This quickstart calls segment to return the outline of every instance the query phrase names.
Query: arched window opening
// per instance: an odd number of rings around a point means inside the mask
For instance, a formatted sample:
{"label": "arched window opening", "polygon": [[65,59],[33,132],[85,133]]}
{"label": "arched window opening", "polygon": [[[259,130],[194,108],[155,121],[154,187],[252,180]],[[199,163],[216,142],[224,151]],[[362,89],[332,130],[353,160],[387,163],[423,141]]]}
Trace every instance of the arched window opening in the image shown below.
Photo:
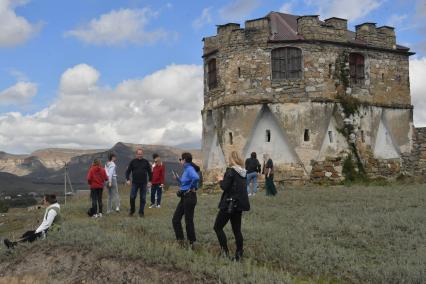
{"label": "arched window opening", "polygon": [[212,60],[208,61],[208,79],[208,87],[209,89],[213,89],[217,87],[217,74],[216,59],[210,59]]}
{"label": "arched window opening", "polygon": [[365,72],[364,70],[365,66],[364,61],[364,56],[360,54],[356,53],[352,53],[349,55],[349,59],[350,75],[351,83],[354,85],[359,85],[364,83],[365,76]]}

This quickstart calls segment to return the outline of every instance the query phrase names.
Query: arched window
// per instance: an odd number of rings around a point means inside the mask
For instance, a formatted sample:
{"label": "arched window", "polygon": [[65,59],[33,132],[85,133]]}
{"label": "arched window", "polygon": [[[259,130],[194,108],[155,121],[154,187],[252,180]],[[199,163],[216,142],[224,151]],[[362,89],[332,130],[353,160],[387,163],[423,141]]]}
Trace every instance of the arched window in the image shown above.
{"label": "arched window", "polygon": [[291,47],[285,47],[272,50],[271,56],[272,58],[272,79],[298,79],[302,78],[302,53],[300,49]]}
{"label": "arched window", "polygon": [[207,78],[208,82],[208,87],[209,89],[213,89],[217,87],[217,74],[216,63],[216,59],[210,59],[212,60],[208,61],[208,67],[207,65],[208,72],[207,70],[208,76]]}
{"label": "arched window", "polygon": [[349,56],[350,75],[351,83],[354,84],[362,84],[364,81],[365,76],[364,67],[365,67],[364,62],[364,56],[360,54],[356,53],[351,53]]}

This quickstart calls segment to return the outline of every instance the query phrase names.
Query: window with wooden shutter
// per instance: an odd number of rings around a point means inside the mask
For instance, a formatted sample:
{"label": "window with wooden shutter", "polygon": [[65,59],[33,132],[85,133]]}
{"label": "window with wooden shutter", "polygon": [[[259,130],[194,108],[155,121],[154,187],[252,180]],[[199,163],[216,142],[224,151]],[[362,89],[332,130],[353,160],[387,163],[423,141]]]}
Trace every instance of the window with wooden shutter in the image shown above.
{"label": "window with wooden shutter", "polygon": [[302,78],[302,53],[300,49],[291,47],[283,47],[285,48],[280,48],[272,50],[271,56],[272,60],[272,79],[298,79]]}
{"label": "window with wooden shutter", "polygon": [[351,53],[349,56],[350,75],[351,83],[355,85],[363,84],[365,78],[365,74],[364,69],[365,68],[364,61],[364,56],[360,54],[355,53]]}
{"label": "window with wooden shutter", "polygon": [[213,89],[217,87],[217,74],[216,63],[216,59],[211,59],[208,63],[208,84],[209,89]]}

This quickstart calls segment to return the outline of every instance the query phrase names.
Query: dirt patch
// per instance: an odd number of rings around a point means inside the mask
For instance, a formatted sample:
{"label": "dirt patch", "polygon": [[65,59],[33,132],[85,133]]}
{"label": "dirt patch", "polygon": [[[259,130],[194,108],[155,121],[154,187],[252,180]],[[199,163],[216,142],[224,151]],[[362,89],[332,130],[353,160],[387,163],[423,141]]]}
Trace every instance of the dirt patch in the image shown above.
{"label": "dirt patch", "polygon": [[193,283],[197,282],[189,272],[170,269],[162,267],[158,265],[146,265],[142,260],[132,260],[116,258],[100,258],[90,251],[86,251],[70,247],[60,247],[48,248],[35,245],[21,255],[12,257],[9,261],[3,260],[0,261],[0,283],[6,283],[10,284],[19,283]]}

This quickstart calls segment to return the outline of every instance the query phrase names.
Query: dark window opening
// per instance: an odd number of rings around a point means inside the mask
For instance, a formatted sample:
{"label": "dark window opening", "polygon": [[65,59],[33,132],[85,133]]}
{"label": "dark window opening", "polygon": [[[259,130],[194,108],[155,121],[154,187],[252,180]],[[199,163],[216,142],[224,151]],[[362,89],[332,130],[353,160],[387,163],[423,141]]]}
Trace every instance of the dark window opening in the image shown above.
{"label": "dark window opening", "polygon": [[266,130],[266,142],[271,142],[271,131],[270,130]]}
{"label": "dark window opening", "polygon": [[332,131],[328,131],[329,141],[331,143],[333,143],[333,135]]}
{"label": "dark window opening", "polygon": [[383,83],[385,80],[385,76],[383,72],[381,75],[381,79]]}
{"label": "dark window opening", "polygon": [[232,145],[233,145],[233,136],[232,132],[229,132],[229,144]]}
{"label": "dark window opening", "polygon": [[361,130],[361,139],[362,143],[365,143],[365,139],[364,132],[365,131]]}
{"label": "dark window opening", "polygon": [[217,74],[216,63],[216,59],[211,59],[208,63],[208,85],[209,89],[213,89],[217,87]]}
{"label": "dark window opening", "polygon": [[302,53],[300,49],[291,47],[286,47],[284,48],[280,48],[272,50],[271,54],[272,60],[272,79],[298,79],[302,78]]}
{"label": "dark window opening", "polygon": [[306,142],[310,140],[309,133],[309,129],[305,129],[304,134],[304,141]]}
{"label": "dark window opening", "polygon": [[397,82],[401,82],[401,75],[396,75],[396,80]]}
{"label": "dark window opening", "polygon": [[349,56],[349,60],[350,74],[351,83],[355,85],[363,84],[365,78],[365,74],[364,67],[365,67],[364,62],[364,56],[360,54],[355,53],[351,53]]}
{"label": "dark window opening", "polygon": [[333,77],[333,69],[332,71],[333,67],[332,69],[333,65],[331,64],[329,64],[329,78],[332,79]]}
{"label": "dark window opening", "polygon": [[238,77],[241,78],[241,69],[242,68],[238,67]]}

